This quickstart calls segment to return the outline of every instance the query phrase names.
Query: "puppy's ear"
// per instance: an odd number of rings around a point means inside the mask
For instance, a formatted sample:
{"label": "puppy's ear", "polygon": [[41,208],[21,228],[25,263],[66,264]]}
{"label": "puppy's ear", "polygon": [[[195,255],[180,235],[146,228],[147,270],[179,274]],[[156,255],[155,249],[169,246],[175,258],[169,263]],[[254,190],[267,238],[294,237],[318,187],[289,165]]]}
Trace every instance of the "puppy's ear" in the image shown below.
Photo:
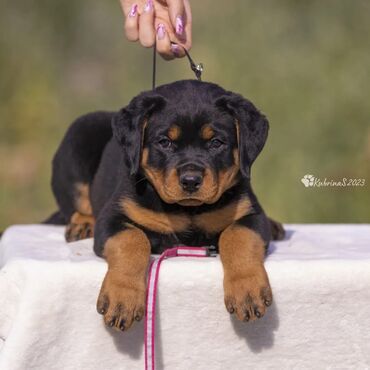
{"label": "puppy's ear", "polygon": [[269,126],[268,122],[265,116],[259,112],[257,108],[249,101],[245,99],[240,95],[232,93],[230,93],[221,97],[216,100],[216,106],[223,110],[227,111],[234,117],[235,117],[239,139],[238,146],[239,146],[240,170],[244,177],[249,178],[250,176],[250,167],[264,146],[267,138]]}
{"label": "puppy's ear", "polygon": [[112,121],[112,126],[113,134],[116,139],[125,152],[125,156],[127,164],[130,170],[130,175],[136,175],[139,169],[142,147],[146,122],[153,113],[164,108],[166,101],[162,96],[149,93],[143,93],[133,99],[128,106],[120,110],[115,116]]}

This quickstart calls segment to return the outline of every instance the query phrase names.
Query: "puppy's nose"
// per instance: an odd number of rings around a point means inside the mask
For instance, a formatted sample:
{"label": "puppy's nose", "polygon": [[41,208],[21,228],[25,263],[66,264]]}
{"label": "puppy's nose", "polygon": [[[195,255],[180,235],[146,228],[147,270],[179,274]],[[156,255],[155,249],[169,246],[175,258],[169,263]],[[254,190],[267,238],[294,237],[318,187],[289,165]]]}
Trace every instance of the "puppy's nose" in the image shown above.
{"label": "puppy's nose", "polygon": [[202,183],[203,178],[202,175],[194,173],[185,173],[180,176],[180,183],[183,189],[184,190],[190,193],[197,191],[200,187]]}

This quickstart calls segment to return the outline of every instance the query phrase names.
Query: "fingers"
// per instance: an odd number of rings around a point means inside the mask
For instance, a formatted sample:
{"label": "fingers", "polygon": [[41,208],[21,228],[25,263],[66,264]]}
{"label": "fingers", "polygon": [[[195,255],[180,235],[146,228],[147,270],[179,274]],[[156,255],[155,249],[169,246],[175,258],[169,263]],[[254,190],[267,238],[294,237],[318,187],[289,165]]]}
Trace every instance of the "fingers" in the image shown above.
{"label": "fingers", "polygon": [[137,4],[133,4],[130,9],[126,18],[125,27],[125,32],[126,36],[129,41],[137,41],[139,37],[138,20],[139,16],[138,15],[138,6]]}
{"label": "fingers", "polygon": [[184,47],[189,51],[192,45],[192,19],[191,8],[188,0],[184,0],[185,18],[185,38]]}
{"label": "fingers", "polygon": [[[186,50],[190,50],[192,43],[192,18],[190,5],[188,0],[183,0],[182,2],[184,11],[184,15],[183,17],[184,23],[182,24],[183,28],[181,36],[179,33],[181,28],[174,29],[171,24],[166,24],[167,29],[170,39],[179,46],[172,44],[171,52],[177,57],[181,57],[185,56],[184,47]],[[178,12],[172,10],[172,16]],[[170,8],[169,11],[170,14]]]}
{"label": "fingers", "polygon": [[185,15],[184,1],[182,0],[167,0],[169,14],[171,22],[177,36],[179,37],[183,37],[185,29],[185,19],[184,15]]}
{"label": "fingers", "polygon": [[[190,5],[188,0],[167,0],[168,8],[159,6],[159,8],[154,8],[153,0],[135,1],[120,0],[124,14],[126,15],[125,28],[125,33],[128,40],[133,41],[138,41],[145,47],[152,47],[156,41],[158,53],[165,59],[168,60],[178,57],[183,57],[185,54],[183,47],[190,50],[191,44],[191,14]],[[144,3],[144,6],[138,6],[138,3]],[[172,40],[176,44],[171,44]]]}
{"label": "fingers", "polygon": [[165,60],[169,60],[173,58],[171,51],[171,49],[170,40],[164,24],[163,23],[159,23],[157,27],[156,43],[156,47],[158,52]]}
{"label": "fingers", "polygon": [[179,46],[175,44],[171,44],[170,38],[166,28],[164,24],[163,23],[159,23],[156,28],[157,32],[156,39],[156,48],[159,54],[166,60],[170,60],[176,57],[181,57],[185,54],[184,53],[183,49]]}
{"label": "fingers", "polygon": [[154,6],[152,0],[147,0],[147,1],[144,7],[143,12],[140,16],[139,21],[139,39],[141,44],[146,47],[151,47],[154,45],[155,41],[154,18]]}

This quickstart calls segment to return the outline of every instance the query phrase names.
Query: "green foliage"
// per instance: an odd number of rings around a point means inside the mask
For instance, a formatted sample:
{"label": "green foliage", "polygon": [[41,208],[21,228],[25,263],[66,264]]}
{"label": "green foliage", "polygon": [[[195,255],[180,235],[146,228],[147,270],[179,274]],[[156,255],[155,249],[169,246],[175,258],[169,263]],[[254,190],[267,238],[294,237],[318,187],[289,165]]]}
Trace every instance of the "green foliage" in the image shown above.
{"label": "green foliage", "polygon": [[[254,188],[268,213],[285,222],[370,222],[370,110],[369,103],[370,89],[369,6],[366,1],[334,0],[323,1],[263,0],[217,2],[209,0],[192,1],[194,29],[192,57],[205,65],[204,78],[247,96],[269,117],[270,134],[266,147],[254,166],[253,173]],[[140,91],[151,88],[151,51],[125,41],[123,33],[123,21],[118,1],[18,1],[5,0],[0,6],[0,230],[13,223],[39,222],[56,208],[49,185],[51,158],[68,125],[80,114],[99,109],[119,109]],[[323,179],[365,178],[367,184],[361,188],[305,188],[300,180],[307,172]],[[192,77],[185,59],[169,63],[160,61],[158,67],[158,84]]]}

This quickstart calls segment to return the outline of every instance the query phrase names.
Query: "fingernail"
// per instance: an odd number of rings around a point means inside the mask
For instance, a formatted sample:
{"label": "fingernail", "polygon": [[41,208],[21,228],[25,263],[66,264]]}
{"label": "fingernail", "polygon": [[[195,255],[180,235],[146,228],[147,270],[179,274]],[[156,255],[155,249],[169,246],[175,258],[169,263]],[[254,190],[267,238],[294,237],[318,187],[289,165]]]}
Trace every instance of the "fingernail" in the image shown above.
{"label": "fingernail", "polygon": [[180,54],[180,49],[178,45],[176,44],[171,44],[171,50],[175,56],[179,56]]}
{"label": "fingernail", "polygon": [[137,4],[133,4],[129,13],[129,17],[135,17],[137,13],[138,6]]}
{"label": "fingernail", "polygon": [[153,0],[147,0],[146,4],[144,8],[144,12],[148,12],[152,11],[154,7],[153,2]]}
{"label": "fingernail", "polygon": [[184,30],[183,21],[183,20],[182,16],[177,16],[176,19],[176,32],[178,35],[182,35]]}
{"label": "fingernail", "polygon": [[157,36],[159,40],[162,40],[165,36],[165,28],[164,24],[160,23],[159,25],[158,23],[157,30]]}

